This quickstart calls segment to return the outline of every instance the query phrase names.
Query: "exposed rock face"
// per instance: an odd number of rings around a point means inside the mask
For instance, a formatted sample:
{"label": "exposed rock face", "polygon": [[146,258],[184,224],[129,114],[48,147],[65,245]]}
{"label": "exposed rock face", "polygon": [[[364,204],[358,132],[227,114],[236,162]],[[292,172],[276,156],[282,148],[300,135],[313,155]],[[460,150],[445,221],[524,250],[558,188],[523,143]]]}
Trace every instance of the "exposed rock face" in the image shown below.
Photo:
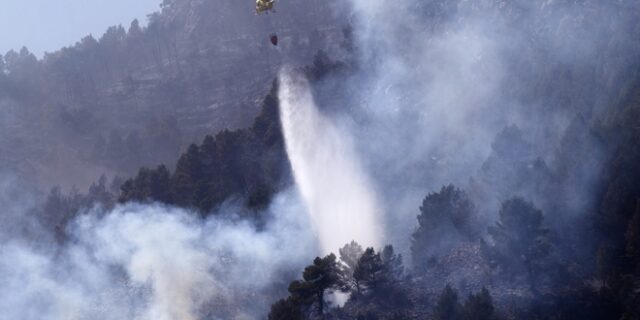
{"label": "exposed rock face", "polygon": [[[0,66],[5,71],[0,76],[0,111],[4,114],[0,128],[0,164],[15,169],[42,186],[58,185],[85,187],[102,173],[130,175],[141,166],[152,166],[162,163],[172,166],[183,149],[189,144],[224,129],[234,129],[249,126],[259,111],[260,105],[282,63],[308,64],[317,50],[339,53],[345,19],[336,14],[336,3],[324,1],[311,4],[308,0],[288,1],[279,4],[277,12],[268,16],[254,16],[253,1],[225,1],[175,0],[163,2],[161,11],[150,15],[148,25],[142,28],[135,20],[127,30],[121,26],[110,27],[100,39],[88,36],[73,46],[48,54],[39,62],[26,48],[18,52],[9,52]],[[277,49],[270,45],[268,36],[277,32],[280,42]]]}

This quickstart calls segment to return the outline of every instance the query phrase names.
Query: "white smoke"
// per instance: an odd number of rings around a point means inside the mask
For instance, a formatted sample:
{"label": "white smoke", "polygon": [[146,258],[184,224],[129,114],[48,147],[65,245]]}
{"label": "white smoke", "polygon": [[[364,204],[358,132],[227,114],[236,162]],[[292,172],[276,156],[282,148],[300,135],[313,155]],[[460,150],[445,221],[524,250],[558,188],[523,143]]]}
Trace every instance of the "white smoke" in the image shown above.
{"label": "white smoke", "polygon": [[[535,33],[513,27],[528,25],[540,13],[504,18],[502,1],[382,1],[352,0],[357,18],[356,41],[362,52],[359,62],[366,67],[340,85],[349,96],[340,110],[367,119],[348,129],[318,110],[307,80],[286,70],[280,74],[280,110],[288,154],[304,205],[299,203],[295,193],[286,192],[277,197],[267,213],[275,217],[260,231],[250,223],[227,218],[199,219],[186,210],[156,205],[123,205],[108,213],[90,212],[73,224],[70,243],[54,253],[40,250],[23,241],[3,241],[0,248],[0,319],[239,319],[264,317],[270,304],[283,294],[281,290],[314,257],[316,243],[308,231],[312,223],[324,253],[332,252],[353,239],[366,246],[380,247],[386,234],[394,234],[393,244],[408,242],[422,196],[448,182],[463,183],[478,170],[490,149],[492,137],[507,124],[515,123],[533,133],[544,125],[543,120],[552,119],[559,102],[548,102],[550,89],[529,81],[540,77],[538,65],[520,66],[537,60],[543,65],[564,64],[581,52],[596,52],[600,37],[576,37],[588,50],[575,50],[575,45],[562,43],[539,58],[524,59],[568,36]],[[2,206],[11,217],[18,216],[29,206]],[[573,10],[555,12],[560,17],[549,21],[572,21]],[[435,15],[433,3],[455,6]],[[592,65],[588,55],[575,62],[581,67]],[[577,80],[573,94],[583,95],[582,82]],[[0,203],[17,199],[13,194],[3,194]],[[613,28],[604,37],[621,34],[622,27]],[[554,133],[563,132],[563,126],[550,123]],[[532,34],[539,47],[525,45]],[[5,221],[2,230],[11,229],[12,218]],[[554,144],[540,138],[537,145]],[[433,23],[430,18],[449,21]],[[384,210],[395,214],[384,216]]]}
{"label": "white smoke", "polygon": [[76,220],[71,229],[72,242],[55,253],[39,251],[22,242],[14,241],[0,246],[0,315],[0,319],[103,319],[186,320],[207,318],[220,319],[256,319],[267,313],[270,305],[282,292],[283,285],[314,257],[315,241],[308,233],[308,223],[295,193],[287,192],[276,197],[268,213],[274,216],[262,231],[246,221],[220,216],[204,220],[185,210],[158,205],[129,204],[120,206],[105,214],[96,209]]}
{"label": "white smoke", "polygon": [[366,246],[379,246],[382,241],[382,230],[379,224],[381,207],[378,203],[369,178],[360,163],[349,134],[338,126],[329,118],[322,115],[316,107],[308,84],[305,78],[288,70],[283,70],[280,74],[279,96],[281,120],[286,143],[286,147],[296,183],[305,202],[324,253],[334,252],[349,241],[354,240]]}
{"label": "white smoke", "polygon": [[[612,2],[584,1],[522,1],[410,0],[386,1],[351,0],[354,53],[356,57],[355,74],[324,80],[332,84],[314,84],[314,96],[319,103],[328,100],[340,106],[329,106],[335,115],[354,119],[343,133],[348,135],[367,171],[376,173],[372,178],[378,190],[383,211],[391,213],[381,217],[387,237],[385,241],[393,244],[406,253],[411,232],[415,227],[419,204],[426,194],[450,183],[472,192],[489,195],[490,200],[483,209],[483,222],[492,223],[497,211],[493,203],[499,201],[495,191],[509,185],[509,181],[500,181],[495,185],[479,184],[469,187],[471,178],[479,181],[483,164],[492,152],[492,143],[496,134],[509,125],[517,125],[531,144],[531,153],[551,164],[567,126],[578,113],[588,115],[591,106],[606,100],[604,83],[625,66],[612,63],[611,69],[596,67],[618,56],[629,56],[622,49],[628,42],[623,23],[618,22],[621,8]],[[568,73],[568,77],[556,77],[560,71]],[[519,194],[534,199],[537,194]],[[586,191],[580,198],[593,196]],[[602,54],[596,61],[594,52]],[[615,34],[615,41],[608,38]]]}

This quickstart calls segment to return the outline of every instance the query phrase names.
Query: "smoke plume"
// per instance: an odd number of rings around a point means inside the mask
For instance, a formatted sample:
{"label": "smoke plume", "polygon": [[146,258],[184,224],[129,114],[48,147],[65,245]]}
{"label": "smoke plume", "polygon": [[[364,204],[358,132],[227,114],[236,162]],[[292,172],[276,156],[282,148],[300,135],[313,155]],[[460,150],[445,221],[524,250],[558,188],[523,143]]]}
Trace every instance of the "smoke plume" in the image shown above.
{"label": "smoke plume", "polygon": [[204,220],[185,210],[158,205],[126,204],[106,213],[97,208],[86,213],[74,222],[68,231],[72,238],[69,244],[55,251],[35,249],[24,241],[16,240],[5,243],[0,249],[0,293],[4,298],[0,303],[1,318],[12,319],[137,319],[184,320],[208,318],[225,319],[254,319],[265,315],[274,298],[282,294],[283,283],[297,273],[314,254],[315,241],[306,231],[309,227],[296,193],[286,192],[278,196],[266,214],[273,217],[268,226],[259,231],[252,223],[234,218],[232,206],[221,210],[218,216]]}

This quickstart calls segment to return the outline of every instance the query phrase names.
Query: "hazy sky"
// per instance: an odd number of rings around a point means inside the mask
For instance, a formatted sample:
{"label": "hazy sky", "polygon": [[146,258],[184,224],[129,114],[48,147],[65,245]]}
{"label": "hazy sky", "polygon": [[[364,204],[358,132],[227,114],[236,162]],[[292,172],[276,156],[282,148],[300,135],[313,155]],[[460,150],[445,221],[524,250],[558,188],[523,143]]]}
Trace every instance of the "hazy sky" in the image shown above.
{"label": "hazy sky", "polygon": [[0,0],[0,53],[4,54],[11,49],[19,49],[23,46],[27,47],[39,57],[45,52],[52,52],[64,46],[74,44],[83,36],[91,33],[98,39],[110,25],[123,24],[126,28],[134,18],[138,18],[142,24],[146,24],[146,15],[159,9],[160,0]]}

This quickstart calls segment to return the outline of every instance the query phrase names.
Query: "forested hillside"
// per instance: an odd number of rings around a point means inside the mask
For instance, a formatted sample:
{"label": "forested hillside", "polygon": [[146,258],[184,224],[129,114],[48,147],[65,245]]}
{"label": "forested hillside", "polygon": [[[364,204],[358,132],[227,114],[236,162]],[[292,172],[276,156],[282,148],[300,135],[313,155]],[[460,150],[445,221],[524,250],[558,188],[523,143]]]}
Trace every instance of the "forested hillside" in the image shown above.
{"label": "forested hillside", "polygon": [[262,110],[250,128],[234,131],[223,130],[214,136],[207,135],[200,145],[192,144],[178,160],[174,172],[170,174],[165,165],[152,170],[142,168],[135,177],[124,182],[119,201],[158,201],[183,207],[196,208],[205,215],[233,195],[244,200],[250,209],[263,209],[268,205],[273,194],[282,189],[283,185],[290,183],[289,171],[280,124],[277,99],[277,83],[274,86],[262,105]]}
{"label": "forested hillside", "polygon": [[[292,181],[290,164],[286,154],[279,115],[278,80],[273,80],[271,89],[262,102],[260,112],[250,127],[236,130],[223,130],[213,135],[206,135],[200,144],[191,144],[186,151],[179,156],[175,167],[162,164],[156,167],[143,167],[131,178],[110,180],[103,175],[85,191],[76,189],[69,192],[55,188],[51,189],[40,204],[34,208],[34,213],[38,218],[40,224],[58,240],[63,241],[68,224],[86,209],[98,205],[111,208],[118,203],[136,202],[145,203],[157,202],[192,209],[205,218],[226,202],[237,203],[248,210],[245,217],[251,221],[261,222],[265,217],[260,216],[260,212],[267,208],[274,195],[291,186]],[[315,55],[312,64],[301,69],[311,80],[320,81],[327,76],[344,74],[348,69],[344,63],[333,61],[322,50]]]}
{"label": "forested hillside", "polygon": [[[262,99],[269,91],[284,55],[289,63],[308,64],[317,50],[337,52],[340,48],[344,24],[333,2],[320,2],[310,12],[301,1],[289,1],[280,7],[281,14],[272,17],[254,16],[252,2],[183,0],[175,1],[164,0],[158,12],[150,14],[147,23],[134,21],[125,26],[113,26],[100,35],[88,35],[75,44],[45,55],[40,61],[26,48],[10,51],[0,59],[0,109],[3,114],[0,143],[2,165],[45,188],[61,184],[67,191],[74,185],[85,188],[102,173],[125,176],[135,173],[140,166],[172,165],[181,151],[185,151],[187,146],[223,129],[232,130],[248,126],[259,112]],[[281,36],[280,45],[276,48],[269,43],[268,35],[275,32]]]}
{"label": "forested hillside", "polygon": [[[603,2],[594,0],[504,1],[427,0],[316,2],[305,0],[277,1],[276,12],[254,16],[253,1],[166,0],[145,26],[135,21],[127,29],[117,26],[38,60],[25,49],[1,57],[0,83],[0,173],[9,172],[13,180],[0,179],[0,204],[4,204],[0,257],[0,312],[13,318],[38,319],[45,313],[53,319],[259,319],[280,320],[317,319],[552,320],[640,319],[640,1]],[[277,30],[280,44],[271,46],[268,36]]]}

